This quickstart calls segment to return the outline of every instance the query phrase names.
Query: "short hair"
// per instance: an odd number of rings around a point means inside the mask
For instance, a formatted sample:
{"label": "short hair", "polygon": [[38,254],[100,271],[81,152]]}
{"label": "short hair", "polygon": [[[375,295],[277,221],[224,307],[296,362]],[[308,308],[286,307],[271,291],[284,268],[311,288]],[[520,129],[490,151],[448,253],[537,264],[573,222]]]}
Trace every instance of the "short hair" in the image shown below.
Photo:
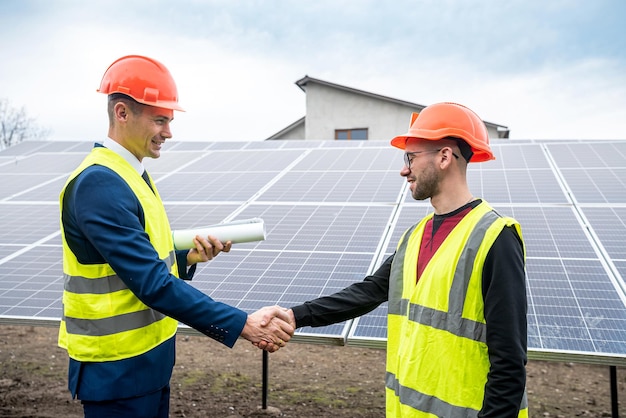
{"label": "short hair", "polygon": [[108,104],[107,109],[109,120],[110,127],[112,126],[114,121],[114,107],[116,103],[121,101],[124,102],[129,109],[131,113],[135,115],[142,112],[141,104],[131,97],[122,93],[113,93],[108,96]]}

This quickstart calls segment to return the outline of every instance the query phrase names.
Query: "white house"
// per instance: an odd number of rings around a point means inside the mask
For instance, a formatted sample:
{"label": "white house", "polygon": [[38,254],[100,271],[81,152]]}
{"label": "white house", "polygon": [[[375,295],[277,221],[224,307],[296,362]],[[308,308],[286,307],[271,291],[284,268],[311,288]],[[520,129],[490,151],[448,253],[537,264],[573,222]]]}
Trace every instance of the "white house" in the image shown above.
{"label": "white house", "polygon": [[[266,140],[326,140],[330,139],[343,140],[388,140],[408,129],[411,112],[419,112],[426,106],[351,88],[306,76],[295,83],[306,93],[306,115],[268,138]],[[484,121],[489,133],[490,138],[509,138],[509,130],[506,126]]]}

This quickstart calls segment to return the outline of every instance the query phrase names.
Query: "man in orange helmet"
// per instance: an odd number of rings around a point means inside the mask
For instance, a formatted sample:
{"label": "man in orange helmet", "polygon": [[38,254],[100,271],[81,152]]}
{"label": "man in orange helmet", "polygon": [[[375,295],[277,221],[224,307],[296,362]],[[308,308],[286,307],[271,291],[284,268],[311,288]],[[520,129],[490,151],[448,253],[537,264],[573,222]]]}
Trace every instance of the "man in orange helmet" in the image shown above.
{"label": "man in orange helmet", "polygon": [[525,382],[527,339],[525,271],[525,253],[520,226],[514,219],[499,215],[488,204],[470,192],[466,178],[467,163],[494,160],[485,124],[472,110],[454,103],[440,103],[426,107],[419,115],[414,113],[408,133],[392,139],[391,144],[405,151],[404,162],[400,174],[407,179],[412,197],[417,200],[430,199],[434,211],[404,233],[395,252],[370,276],[334,294],[309,301],[288,310],[295,327],[330,325],[363,315],[388,301],[388,322],[386,390],[387,417],[443,417],[450,418],[489,417],[508,418],[528,416]]}
{"label": "man in orange helmet", "polygon": [[175,251],[169,222],[156,186],[143,167],[143,158],[159,158],[163,143],[172,136],[170,128],[174,110],[181,111],[175,83],[166,67],[155,59],[134,55],[120,58],[106,70],[98,91],[108,95],[109,132],[103,143],[98,144],[70,176],[60,195],[64,274],[63,313],[59,334],[59,345],[69,353],[69,388],[73,396],[81,399],[86,417],[127,417],[164,418],[169,416],[169,383],[175,360],[175,343],[178,320],[229,347],[233,346],[240,336],[273,352],[289,340],[294,330],[286,313],[277,307],[268,307],[249,315],[237,308],[215,301],[181,279],[191,280],[197,263],[210,260],[222,252],[230,252],[231,242],[224,243],[213,237],[196,236],[192,250]]}

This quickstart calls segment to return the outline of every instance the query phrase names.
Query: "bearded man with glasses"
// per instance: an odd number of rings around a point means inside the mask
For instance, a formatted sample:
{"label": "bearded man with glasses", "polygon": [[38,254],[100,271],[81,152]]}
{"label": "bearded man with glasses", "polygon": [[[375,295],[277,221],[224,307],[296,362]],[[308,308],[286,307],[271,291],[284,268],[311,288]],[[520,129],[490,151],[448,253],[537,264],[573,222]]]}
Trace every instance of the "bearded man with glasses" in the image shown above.
{"label": "bearded man with glasses", "polygon": [[287,310],[295,327],[330,325],[363,315],[388,301],[387,371],[386,376],[386,417],[440,417],[453,418],[496,417],[501,418],[528,417],[525,364],[527,359],[527,305],[525,279],[525,250],[519,223],[514,219],[500,215],[485,201],[474,196],[469,189],[466,176],[468,163],[489,161],[495,159],[490,148],[487,130],[481,119],[467,107],[453,103],[439,103],[427,107],[419,114],[413,114],[408,132],[392,139],[391,144],[405,151],[404,164],[399,174],[407,179],[412,197],[417,200],[430,199],[434,211],[406,231],[393,254],[370,276],[334,294],[309,301]]}

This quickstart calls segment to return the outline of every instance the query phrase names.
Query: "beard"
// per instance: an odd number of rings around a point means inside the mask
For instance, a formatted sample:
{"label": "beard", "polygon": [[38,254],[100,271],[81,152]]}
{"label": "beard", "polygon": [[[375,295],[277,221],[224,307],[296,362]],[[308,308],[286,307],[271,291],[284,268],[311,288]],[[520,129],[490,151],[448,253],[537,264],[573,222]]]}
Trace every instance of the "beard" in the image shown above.
{"label": "beard", "polygon": [[420,173],[415,178],[414,187],[412,191],[412,196],[414,199],[419,201],[428,199],[437,194],[438,191],[439,177],[438,173],[433,165],[429,165]]}

